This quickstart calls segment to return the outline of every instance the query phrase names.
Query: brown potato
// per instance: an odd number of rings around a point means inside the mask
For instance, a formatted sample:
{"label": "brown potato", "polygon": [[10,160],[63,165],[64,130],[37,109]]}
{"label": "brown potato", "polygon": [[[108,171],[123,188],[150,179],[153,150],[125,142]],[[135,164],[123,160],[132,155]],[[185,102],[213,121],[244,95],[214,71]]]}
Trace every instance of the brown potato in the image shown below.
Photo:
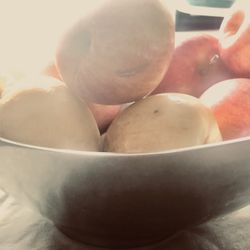
{"label": "brown potato", "polygon": [[68,89],[64,83],[51,77],[40,77],[28,82],[18,83],[8,88],[4,92],[0,104],[0,136],[13,141],[34,145],[54,148],[69,149],[92,151],[98,151],[100,146],[100,135],[95,121],[87,106],[84,103],[77,100]]}
{"label": "brown potato", "polygon": [[174,44],[175,28],[173,18],[162,0],[119,0],[119,1],[107,0],[98,8],[90,14],[85,16],[67,32],[58,47],[56,58],[58,68],[64,81],[79,97],[94,103],[105,104],[118,104],[130,102],[141,98],[151,92],[160,82],[169,64],[174,48]]}
{"label": "brown potato", "polygon": [[104,142],[104,150],[111,152],[130,153],[153,152],[161,151],[198,145],[221,141],[221,135],[216,121],[210,109],[203,105],[199,99],[185,94],[175,93],[165,93],[151,96],[143,99],[133,104],[124,110],[113,122],[110,126],[106,134]]}

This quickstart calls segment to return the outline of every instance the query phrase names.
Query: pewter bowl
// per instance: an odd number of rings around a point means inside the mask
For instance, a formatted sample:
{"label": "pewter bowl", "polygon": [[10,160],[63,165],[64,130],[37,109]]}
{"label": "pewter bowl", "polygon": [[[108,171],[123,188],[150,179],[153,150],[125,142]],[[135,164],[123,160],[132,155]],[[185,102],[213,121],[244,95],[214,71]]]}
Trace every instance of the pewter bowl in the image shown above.
{"label": "pewter bowl", "polygon": [[250,137],[220,143],[149,154],[124,154],[71,151],[37,147],[13,142],[4,139],[0,139],[0,187],[27,205],[31,206],[44,216],[50,219],[61,231],[74,240],[94,245],[117,249],[125,247],[145,245],[170,237],[178,231],[207,221],[215,217],[221,216],[244,206],[250,202]]}

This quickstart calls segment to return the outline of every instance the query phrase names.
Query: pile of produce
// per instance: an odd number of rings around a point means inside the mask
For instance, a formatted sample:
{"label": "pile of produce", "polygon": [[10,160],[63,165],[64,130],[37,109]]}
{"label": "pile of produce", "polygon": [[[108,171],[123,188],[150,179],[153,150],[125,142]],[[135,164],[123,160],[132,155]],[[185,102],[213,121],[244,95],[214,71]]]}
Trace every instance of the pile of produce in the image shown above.
{"label": "pile of produce", "polygon": [[0,79],[3,86],[0,101],[0,136],[14,141],[38,146],[78,150],[129,153],[143,153],[156,152],[218,142],[250,135],[250,42],[250,15],[243,10],[235,9],[226,17],[217,33],[197,33],[177,44],[174,20],[166,4],[159,0],[129,0],[113,1],[109,0],[102,3],[95,10],[84,16],[71,27],[67,29],[58,44],[54,62],[50,62],[38,77],[13,81],[9,84]]}

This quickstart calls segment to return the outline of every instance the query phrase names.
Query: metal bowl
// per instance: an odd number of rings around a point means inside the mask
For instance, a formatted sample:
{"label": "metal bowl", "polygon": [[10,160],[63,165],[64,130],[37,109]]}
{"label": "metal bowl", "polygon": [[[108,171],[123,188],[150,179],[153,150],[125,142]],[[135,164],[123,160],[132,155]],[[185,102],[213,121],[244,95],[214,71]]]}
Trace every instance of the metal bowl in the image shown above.
{"label": "metal bowl", "polygon": [[242,207],[250,202],[250,137],[220,143],[163,152],[146,154],[124,154],[84,152],[50,149],[21,144],[2,139],[0,141],[0,186],[24,203],[33,207],[43,215],[53,221],[58,228],[68,236],[75,240],[93,245],[115,248],[146,245],[171,236],[178,231],[228,213]]}

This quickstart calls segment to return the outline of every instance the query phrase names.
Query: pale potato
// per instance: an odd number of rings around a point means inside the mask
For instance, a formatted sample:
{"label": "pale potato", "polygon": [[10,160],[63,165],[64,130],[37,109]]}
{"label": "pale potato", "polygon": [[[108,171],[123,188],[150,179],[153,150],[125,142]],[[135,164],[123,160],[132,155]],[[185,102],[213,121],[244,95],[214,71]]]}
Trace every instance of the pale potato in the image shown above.
{"label": "pale potato", "polygon": [[64,83],[51,77],[39,77],[22,83],[18,83],[6,89],[3,93],[0,104],[0,136],[13,141],[34,145],[55,148],[94,151],[98,151],[100,147],[100,135],[95,121],[86,104],[76,99],[68,89]]}
{"label": "pale potato", "polygon": [[133,104],[124,110],[113,122],[110,126],[106,134],[104,142],[104,150],[109,152],[130,153],[153,152],[161,151],[192,146],[221,141],[222,139],[217,123],[210,109],[203,105],[199,99],[188,95],[176,93],[165,93],[151,96],[143,99]]}
{"label": "pale potato", "polygon": [[4,90],[15,83],[16,82],[20,81],[25,78],[25,73],[20,70],[14,69],[0,69],[0,98],[2,95]]}

